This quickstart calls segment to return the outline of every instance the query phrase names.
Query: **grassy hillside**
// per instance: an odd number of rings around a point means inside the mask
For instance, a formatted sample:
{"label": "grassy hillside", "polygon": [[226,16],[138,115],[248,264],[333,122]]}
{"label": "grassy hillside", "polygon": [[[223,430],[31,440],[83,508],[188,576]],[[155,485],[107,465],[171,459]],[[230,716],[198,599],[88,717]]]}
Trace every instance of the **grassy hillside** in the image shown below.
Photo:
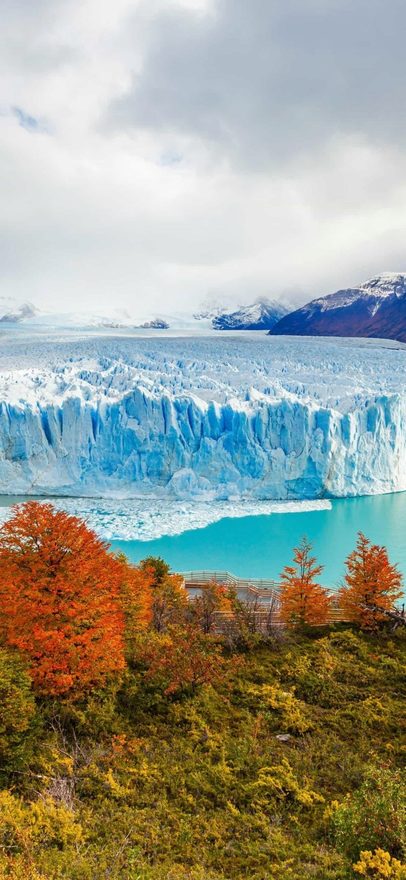
{"label": "grassy hillside", "polygon": [[401,633],[371,636],[344,629],[336,631],[319,630],[309,637],[294,635],[225,656],[220,679],[216,683],[186,686],[169,695],[162,679],[146,675],[144,664],[133,662],[113,684],[81,701],[33,699],[24,666],[10,650],[1,650],[0,683],[3,712],[0,727],[1,782],[0,805],[0,877],[29,880],[68,878],[72,880],[238,880],[289,880],[403,876],[395,862],[383,861],[374,868],[363,863],[355,870],[361,851],[381,848],[392,857],[405,861],[405,789],[401,774],[405,756],[404,727],[405,639]]}

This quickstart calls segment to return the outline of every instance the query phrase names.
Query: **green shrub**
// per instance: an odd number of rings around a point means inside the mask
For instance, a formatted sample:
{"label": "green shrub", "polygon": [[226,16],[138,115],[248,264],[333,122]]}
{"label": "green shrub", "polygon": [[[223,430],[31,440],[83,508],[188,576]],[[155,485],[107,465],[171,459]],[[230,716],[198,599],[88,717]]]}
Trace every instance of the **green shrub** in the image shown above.
{"label": "green shrub", "polygon": [[32,753],[35,712],[35,703],[31,688],[31,680],[23,662],[16,653],[0,648],[0,779],[5,778],[10,771],[20,771]]}
{"label": "green shrub", "polygon": [[332,816],[332,824],[336,846],[352,860],[357,859],[361,851],[373,851],[380,848],[397,858],[402,858],[406,852],[406,785],[400,771],[372,768],[368,773],[360,788],[347,796],[343,802],[334,806]]}

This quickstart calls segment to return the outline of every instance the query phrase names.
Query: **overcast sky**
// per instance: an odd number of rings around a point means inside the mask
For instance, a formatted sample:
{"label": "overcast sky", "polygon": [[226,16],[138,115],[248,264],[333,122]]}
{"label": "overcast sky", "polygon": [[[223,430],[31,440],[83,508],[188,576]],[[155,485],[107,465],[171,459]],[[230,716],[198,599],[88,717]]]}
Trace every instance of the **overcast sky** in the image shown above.
{"label": "overcast sky", "polygon": [[404,47],[406,5],[402,0],[0,0],[1,143],[0,182],[0,294],[31,300],[43,307],[51,303],[61,311],[83,308],[100,311],[122,306],[141,314],[191,308],[208,298],[249,302],[261,295],[299,302],[360,282],[378,272],[406,270],[406,65]]}

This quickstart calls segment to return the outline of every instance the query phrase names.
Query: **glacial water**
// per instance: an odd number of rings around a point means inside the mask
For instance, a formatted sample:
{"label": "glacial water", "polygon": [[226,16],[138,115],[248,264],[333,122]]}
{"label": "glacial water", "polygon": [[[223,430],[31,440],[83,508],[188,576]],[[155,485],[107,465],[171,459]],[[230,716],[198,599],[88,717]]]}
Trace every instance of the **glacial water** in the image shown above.
{"label": "glacial water", "polygon": [[[277,578],[285,564],[291,560],[293,548],[305,534],[312,543],[319,561],[324,565],[323,582],[329,586],[336,586],[342,578],[345,558],[355,545],[358,530],[362,530],[372,541],[387,546],[392,561],[397,563],[404,576],[406,587],[406,492],[392,494],[329,500],[324,509],[307,509],[297,512],[239,516],[224,516],[227,505],[212,504],[209,511],[196,503],[165,502],[153,499],[118,501],[104,499],[52,498],[45,499],[73,514],[83,517],[116,551],[122,551],[135,563],[148,555],[161,555],[176,571],[197,570],[226,570],[240,577]],[[10,506],[30,499],[25,496],[0,496],[0,521],[8,516]],[[112,535],[124,533],[137,539],[113,540]],[[210,525],[198,525],[213,519]],[[161,536],[149,539],[155,532]]]}
{"label": "glacial water", "polygon": [[207,527],[149,541],[113,541],[113,549],[123,551],[135,563],[147,555],[159,555],[165,558],[174,570],[183,571],[196,569],[227,570],[240,577],[277,578],[284,565],[291,560],[292,549],[305,534],[313,544],[317,557],[325,567],[322,579],[326,585],[336,586],[342,578],[345,558],[355,545],[358,530],[362,530],[371,540],[387,547],[392,561],[397,562],[406,580],[406,492],[385,495],[332,500],[331,510],[308,511],[292,514],[277,514],[239,518],[226,518]]}

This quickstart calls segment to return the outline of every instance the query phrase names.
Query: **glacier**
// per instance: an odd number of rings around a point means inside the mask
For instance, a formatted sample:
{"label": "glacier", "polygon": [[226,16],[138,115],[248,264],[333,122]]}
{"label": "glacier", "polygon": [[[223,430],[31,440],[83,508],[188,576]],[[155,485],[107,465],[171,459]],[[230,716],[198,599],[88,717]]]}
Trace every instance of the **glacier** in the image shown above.
{"label": "glacier", "polygon": [[0,494],[127,498],[153,497],[225,501],[318,499],[406,490],[406,348],[401,345],[368,340],[273,338],[247,333],[243,337],[143,338],[138,335],[69,334],[43,337],[5,333],[0,337]]}

